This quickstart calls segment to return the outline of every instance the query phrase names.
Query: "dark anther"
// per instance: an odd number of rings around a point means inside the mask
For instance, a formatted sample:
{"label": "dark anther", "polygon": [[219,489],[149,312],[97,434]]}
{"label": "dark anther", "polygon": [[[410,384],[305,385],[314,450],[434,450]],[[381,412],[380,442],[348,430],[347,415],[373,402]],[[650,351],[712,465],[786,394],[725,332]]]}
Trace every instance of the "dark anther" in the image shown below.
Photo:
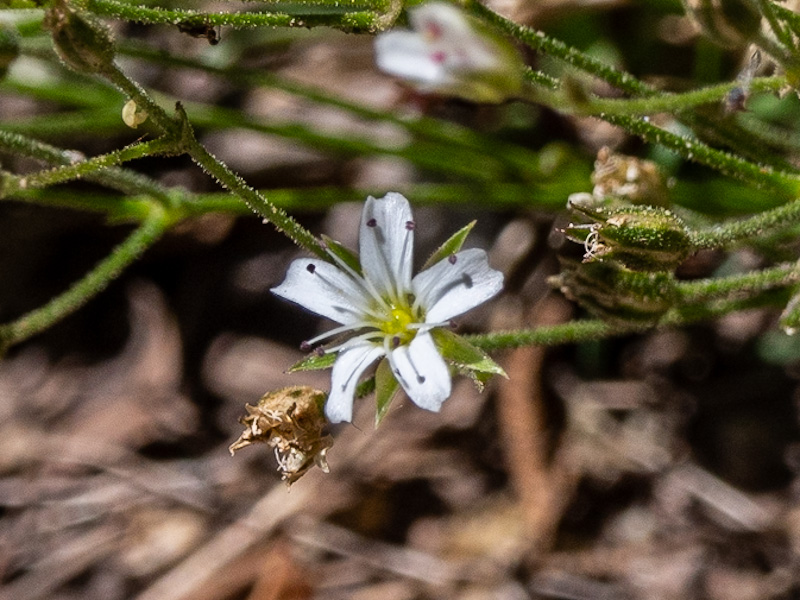
{"label": "dark anther", "polygon": [[318,347],[314,350],[315,355],[319,357],[323,357],[326,353],[325,349],[322,346]]}
{"label": "dark anther", "polygon": [[426,379],[425,378],[424,376],[418,375],[417,377],[418,383],[422,384],[423,383],[424,383]]}
{"label": "dark anther", "polygon": [[308,264],[306,268],[308,272],[313,274],[315,272],[316,268],[315,264],[311,263],[309,264]]}
{"label": "dark anther", "polygon": [[452,330],[456,330],[458,326],[457,322],[454,320],[450,320],[448,323],[450,329]]}
{"label": "dark anther", "polygon": [[303,341],[300,345],[300,350],[303,352],[309,352],[312,348],[311,343],[310,345],[307,341]]}
{"label": "dark anther", "polygon": [[367,220],[366,225],[369,227],[373,227],[377,226],[377,220],[374,218],[369,218],[371,219]]}
{"label": "dark anther", "polygon": [[451,254],[448,258],[448,262],[452,265],[456,264],[457,260],[457,256],[455,254]]}
{"label": "dark anther", "polygon": [[412,231],[415,229],[415,225],[416,226],[414,221],[407,221],[405,224],[405,228],[410,231]]}
{"label": "dark anther", "polygon": [[392,338],[392,344],[393,348],[396,348],[400,346],[401,342],[399,335]]}

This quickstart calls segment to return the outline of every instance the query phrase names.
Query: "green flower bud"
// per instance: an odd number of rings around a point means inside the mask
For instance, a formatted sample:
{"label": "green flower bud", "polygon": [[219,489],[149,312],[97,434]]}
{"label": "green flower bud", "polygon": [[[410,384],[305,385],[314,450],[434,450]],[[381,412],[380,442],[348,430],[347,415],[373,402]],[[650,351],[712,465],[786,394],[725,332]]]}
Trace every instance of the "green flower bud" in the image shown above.
{"label": "green flower bud", "polygon": [[678,297],[675,280],[671,273],[663,272],[648,273],[631,270],[614,261],[581,263],[573,261],[562,260],[562,272],[557,276],[550,278],[549,283],[560,290],[567,298],[578,303],[592,314],[614,324],[623,325],[640,324],[644,326],[655,324],[674,304]]}
{"label": "green flower bud", "polygon": [[604,205],[583,197],[576,195],[570,198],[569,207],[596,222],[589,224],[570,224],[565,230],[567,237],[573,241],[583,243],[586,249],[585,261],[617,260],[630,269],[646,271],[673,271],[694,249],[688,230],[680,218],[671,211],[659,207],[622,205],[615,203]]}
{"label": "green flower bud", "polygon": [[109,29],[103,24],[89,15],[77,12],[62,0],[54,5],[46,14],[45,25],[52,35],[54,47],[59,57],[67,66],[76,71],[86,73],[102,73],[111,68],[115,53],[113,40]]}
{"label": "green flower bud", "polygon": [[11,63],[16,59],[19,54],[19,43],[16,31],[5,25],[0,22],[0,79],[4,78]]}

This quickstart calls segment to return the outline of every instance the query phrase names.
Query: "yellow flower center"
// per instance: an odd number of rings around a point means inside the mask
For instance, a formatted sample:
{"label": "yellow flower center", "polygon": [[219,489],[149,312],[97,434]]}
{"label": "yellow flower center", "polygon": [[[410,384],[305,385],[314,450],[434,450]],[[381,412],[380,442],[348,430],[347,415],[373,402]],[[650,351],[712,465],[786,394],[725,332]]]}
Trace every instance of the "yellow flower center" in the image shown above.
{"label": "yellow flower center", "polygon": [[416,331],[407,327],[416,321],[409,307],[401,307],[393,306],[386,321],[382,322],[379,327],[381,331],[390,336],[397,337],[402,345],[409,342],[414,338]]}

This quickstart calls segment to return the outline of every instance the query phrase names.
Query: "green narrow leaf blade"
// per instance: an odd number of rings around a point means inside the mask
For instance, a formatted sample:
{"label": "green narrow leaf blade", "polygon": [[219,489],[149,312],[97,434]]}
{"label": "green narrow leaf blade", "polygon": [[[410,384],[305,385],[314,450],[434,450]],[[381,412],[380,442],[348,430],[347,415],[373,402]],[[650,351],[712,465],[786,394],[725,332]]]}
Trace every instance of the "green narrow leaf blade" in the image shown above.
{"label": "green narrow leaf blade", "polygon": [[392,402],[396,396],[400,388],[399,383],[392,373],[388,359],[384,358],[378,365],[375,375],[376,408],[375,427],[377,428],[385,417]]}
{"label": "green narrow leaf blade", "polygon": [[337,355],[334,351],[320,356],[314,353],[307,356],[289,368],[289,373],[326,369],[332,367],[336,359]]}
{"label": "green narrow leaf blade", "polygon": [[477,222],[473,221],[454,234],[447,240],[431,255],[423,266],[423,270],[458,252],[461,248],[467,237]]}
{"label": "green narrow leaf blade", "polygon": [[361,268],[359,258],[354,252],[347,248],[337,241],[323,234],[321,238],[329,251],[344,262],[348,266],[353,269],[356,273],[361,274]]}
{"label": "green narrow leaf blade", "polygon": [[436,329],[431,332],[437,347],[444,358],[460,369],[476,372],[475,378],[479,374],[507,376],[504,370],[491,358],[484,352],[470,343],[462,337],[445,329]]}

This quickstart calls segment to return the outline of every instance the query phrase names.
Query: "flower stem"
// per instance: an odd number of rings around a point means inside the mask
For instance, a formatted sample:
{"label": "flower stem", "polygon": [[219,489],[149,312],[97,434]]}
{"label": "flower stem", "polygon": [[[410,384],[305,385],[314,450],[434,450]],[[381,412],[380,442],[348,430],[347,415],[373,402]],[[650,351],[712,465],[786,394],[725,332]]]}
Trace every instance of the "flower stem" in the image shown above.
{"label": "flower stem", "polygon": [[655,326],[632,324],[624,326],[614,325],[599,319],[580,320],[552,326],[548,326],[535,329],[510,331],[464,336],[468,341],[485,351],[490,352],[528,346],[551,346],[580,343],[639,333],[654,329],[677,327],[720,317],[735,311],[750,308],[785,305],[788,296],[782,292],[776,294],[776,289],[754,289],[751,295],[745,292],[740,297],[726,298],[714,302],[684,305],[668,311]]}
{"label": "flower stem", "polygon": [[693,244],[698,248],[721,248],[744,239],[757,237],[767,231],[787,228],[800,223],[800,198],[786,204],[745,219],[723,223],[708,229],[690,232]]}
{"label": "flower stem", "polygon": [[196,163],[221,184],[239,197],[255,212],[271,223],[293,241],[310,252],[327,260],[327,255],[317,239],[284,211],[275,206],[262,195],[251,187],[238,175],[233,172],[221,161],[208,152],[196,139],[192,128],[180,103],[176,104],[176,118],[172,118],[149,95],[139,84],[128,78],[116,65],[106,73],[108,78],[147,112],[150,117],[165,134],[177,140],[182,151],[189,155]]}
{"label": "flower stem", "polygon": [[[88,172],[83,174],[83,178],[127,194],[146,194],[160,201],[165,205],[170,203],[170,191],[146,176],[129,170],[111,167],[95,173]],[[78,153],[61,149],[19,134],[0,130],[0,150],[10,153],[31,157],[47,164],[64,166],[76,163],[76,158],[83,157]]]}
{"label": "flower stem", "polygon": [[534,49],[544,52],[561,59],[573,66],[590,73],[624,91],[638,95],[645,96],[655,94],[656,90],[629,74],[615,69],[555,39],[540,31],[514,22],[498,14],[485,6],[478,0],[466,0],[463,7],[482,20],[489,23],[508,35],[513,37]]}
{"label": "flower stem", "polygon": [[0,326],[0,357],[11,346],[27,339],[43,331],[75,311],[104,289],[163,234],[174,221],[168,213],[160,204],[152,203],[149,215],[139,227],[123,242],[81,279],[72,285],[69,289],[38,309],[33,310],[14,321]]}
{"label": "flower stem", "polygon": [[173,142],[162,138],[154,140],[136,143],[122,149],[71,164],[54,168],[29,175],[19,176],[6,175],[0,193],[0,198],[19,189],[32,188],[40,188],[75,179],[79,179],[100,169],[118,165],[128,161],[147,156],[170,154]]}
{"label": "flower stem", "polygon": [[681,136],[660,128],[643,119],[620,115],[599,114],[600,117],[610,123],[617,125],[649,142],[659,144],[677,153],[687,159],[700,163],[760,188],[769,189],[788,198],[800,197],[800,178],[795,174],[779,171],[771,167],[754,163],[723,151],[717,150],[696,139]]}
{"label": "flower stem", "polygon": [[188,153],[195,162],[222,185],[238,196],[255,212],[273,224],[277,229],[285,234],[294,242],[309,251],[326,260],[329,258],[317,239],[284,211],[270,202],[261,194],[249,186],[244,180],[211,154],[201,144],[197,143],[190,146]]}
{"label": "flower stem", "polygon": [[[682,93],[663,93],[657,96],[616,99],[592,97],[583,105],[579,109],[582,114],[597,115],[651,115],[664,112],[675,113],[690,109],[695,106],[720,102],[733,89],[741,85],[736,80]],[[753,79],[750,89],[752,92],[777,91],[786,86],[786,78],[776,76]]]}
{"label": "flower stem", "polygon": [[239,28],[272,27],[304,27],[327,26],[348,31],[378,31],[390,25],[393,20],[373,10],[342,10],[326,11],[312,10],[298,11],[293,14],[286,12],[257,12],[253,11],[235,12],[205,12],[183,9],[170,9],[130,4],[116,0],[86,0],[86,9],[100,16],[112,17],[147,24],[164,24],[175,25],[186,24],[212,27],[221,26],[233,26]]}
{"label": "flower stem", "polygon": [[800,265],[794,262],[777,265],[760,271],[744,273],[726,277],[705,279],[678,283],[676,287],[682,304],[687,305],[722,299],[733,299],[751,296],[763,292],[792,285],[800,282]]}

